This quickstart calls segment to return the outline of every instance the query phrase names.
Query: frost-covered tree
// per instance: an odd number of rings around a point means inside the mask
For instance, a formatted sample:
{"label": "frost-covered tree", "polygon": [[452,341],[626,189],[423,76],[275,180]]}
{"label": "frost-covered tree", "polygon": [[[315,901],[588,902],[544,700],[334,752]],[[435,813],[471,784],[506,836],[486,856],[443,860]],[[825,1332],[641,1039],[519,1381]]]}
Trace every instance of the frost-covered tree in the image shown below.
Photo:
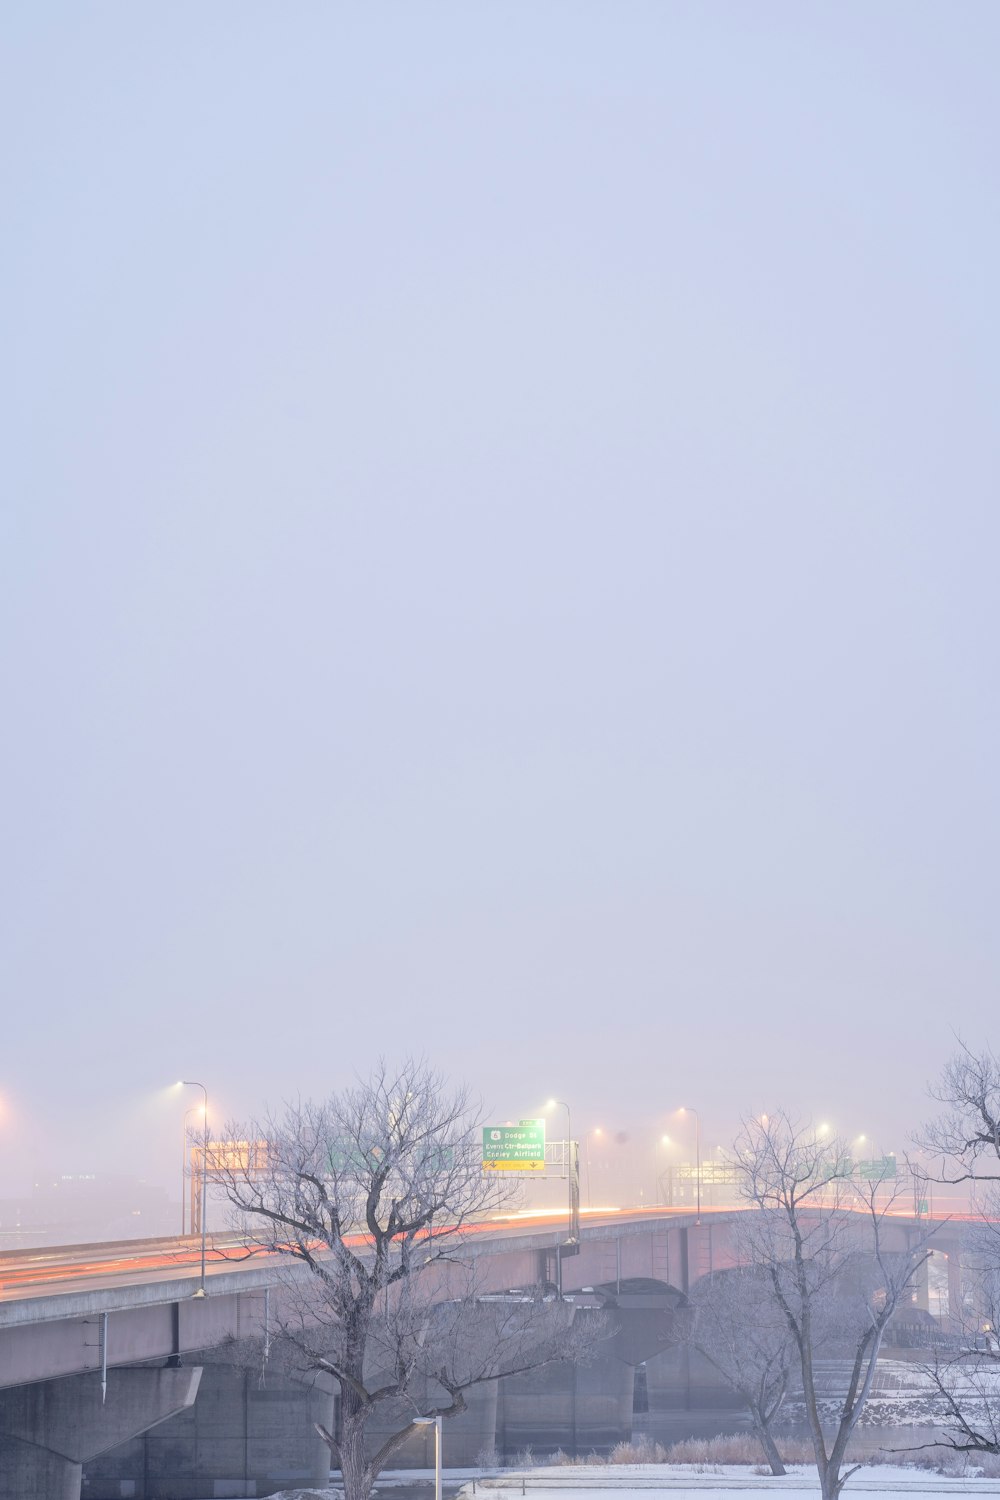
{"label": "frost-covered tree", "polygon": [[784,1402],[796,1356],[794,1339],[783,1313],[772,1296],[770,1282],[761,1268],[749,1264],[713,1273],[694,1285],[682,1324],[682,1340],[709,1363],[746,1406],[756,1435],[774,1475],[783,1475],[786,1471],[772,1430]]}
{"label": "frost-covered tree", "polygon": [[471,1386],[555,1361],[584,1357],[604,1331],[599,1316],[579,1318],[568,1304],[528,1292],[513,1296],[480,1295],[469,1232],[510,1199],[511,1190],[503,1179],[484,1173],[475,1133],[479,1122],[466,1090],[453,1090],[423,1062],[408,1061],[394,1070],[381,1063],[368,1079],[316,1103],[289,1104],[282,1115],[227,1127],[230,1142],[247,1142],[246,1150],[228,1146],[210,1166],[233,1210],[233,1221],[248,1246],[286,1261],[270,1332],[287,1366],[301,1375],[330,1376],[341,1398],[338,1431],[318,1428],[341,1472],[346,1500],[366,1500],[382,1467],[413,1432],[415,1416],[452,1416],[464,1410]]}
{"label": "frost-covered tree", "polygon": [[936,1392],[940,1406],[945,1445],[962,1454],[1000,1453],[1000,1281],[1000,1061],[988,1046],[977,1054],[962,1042],[928,1093],[943,1107],[937,1116],[925,1124],[914,1142],[926,1155],[920,1174],[931,1180],[952,1185],[968,1185],[978,1218],[968,1229],[963,1255],[966,1297],[961,1308],[952,1310],[958,1324],[952,1349],[939,1353],[926,1372]]}
{"label": "frost-covered tree", "polygon": [[1000,1326],[1000,1243],[995,1226],[985,1227],[976,1266],[969,1275],[972,1304],[959,1319],[960,1327],[950,1348],[938,1351],[932,1363],[924,1370],[936,1394],[938,1419],[944,1432],[941,1441],[930,1446],[943,1446],[965,1456],[981,1453],[1000,1454],[1000,1348],[995,1330]]}
{"label": "frost-covered tree", "polygon": [[[927,1254],[924,1243],[901,1252],[887,1249],[888,1215],[899,1197],[895,1179],[858,1180],[844,1145],[779,1113],[747,1121],[735,1146],[734,1158],[743,1197],[752,1211],[741,1224],[749,1263],[764,1280],[794,1342],[808,1424],[824,1500],[836,1500],[854,1468],[845,1468],[848,1445],[869,1396],[884,1332]],[[846,1374],[831,1417],[816,1374],[819,1351],[837,1354]]]}
{"label": "frost-covered tree", "polygon": [[988,1046],[978,1055],[961,1042],[959,1050],[947,1063],[938,1082],[929,1088],[930,1097],[944,1107],[938,1115],[924,1125],[914,1142],[937,1163],[922,1169],[922,1175],[941,1183],[974,1185],[1000,1183],[1000,1061]]}

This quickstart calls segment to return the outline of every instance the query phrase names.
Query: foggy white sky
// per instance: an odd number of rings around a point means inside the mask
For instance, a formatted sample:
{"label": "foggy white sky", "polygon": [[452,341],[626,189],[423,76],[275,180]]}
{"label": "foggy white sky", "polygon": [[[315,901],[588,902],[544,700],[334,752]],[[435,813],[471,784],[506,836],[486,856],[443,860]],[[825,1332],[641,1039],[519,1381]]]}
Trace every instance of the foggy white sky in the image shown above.
{"label": "foggy white sky", "polygon": [[33,1163],[173,1172],[181,1105],[157,1089],[181,1075],[205,1080],[223,1115],[339,1085],[380,1052],[424,1051],[510,1118],[559,1093],[578,1121],[653,1134],[679,1102],[700,1108],[706,1139],[727,1139],[743,1110],[781,1104],[900,1145],[956,1027],[975,1044],[988,1039],[997,999],[998,333],[999,10],[994,3],[561,3],[446,5],[33,3],[2,17],[2,630],[2,1177],[15,1184]]}

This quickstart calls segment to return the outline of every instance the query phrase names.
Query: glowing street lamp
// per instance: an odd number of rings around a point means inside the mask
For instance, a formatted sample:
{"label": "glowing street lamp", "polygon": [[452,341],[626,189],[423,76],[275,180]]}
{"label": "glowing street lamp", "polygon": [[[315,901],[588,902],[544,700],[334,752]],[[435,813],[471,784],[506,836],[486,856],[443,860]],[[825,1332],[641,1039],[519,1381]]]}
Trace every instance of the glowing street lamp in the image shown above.
{"label": "glowing street lamp", "polygon": [[201,1235],[200,1258],[200,1286],[193,1296],[199,1298],[207,1297],[206,1282],[206,1244],[207,1174],[208,1134],[208,1097],[206,1085],[198,1081],[182,1080],[182,1086],[200,1088],[203,1093],[203,1124],[202,1173],[200,1203],[200,1223]]}
{"label": "glowing street lamp", "polygon": [[186,1209],[188,1157],[188,1120],[191,1115],[200,1113],[204,1116],[204,1105],[196,1105],[188,1108],[184,1113],[182,1125],[182,1189],[181,1193],[182,1223],[181,1234],[184,1238],[186,1231]]}

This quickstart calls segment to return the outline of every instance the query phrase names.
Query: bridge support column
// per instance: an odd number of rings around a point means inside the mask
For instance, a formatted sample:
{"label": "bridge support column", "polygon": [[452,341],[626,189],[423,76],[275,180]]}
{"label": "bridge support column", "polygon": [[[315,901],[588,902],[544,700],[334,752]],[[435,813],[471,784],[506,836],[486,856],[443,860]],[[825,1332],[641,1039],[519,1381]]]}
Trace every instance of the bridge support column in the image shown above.
{"label": "bridge support column", "polygon": [[138,1435],[194,1404],[202,1370],[196,1368],[117,1368],[107,1372],[107,1388],[103,1400],[100,1374],[91,1373],[0,1390],[0,1500],[25,1500],[28,1496],[57,1500],[80,1500],[83,1462]]}
{"label": "bridge support column", "polygon": [[912,1284],[913,1305],[923,1312],[929,1312],[929,1284],[928,1261],[925,1257],[918,1268]]}

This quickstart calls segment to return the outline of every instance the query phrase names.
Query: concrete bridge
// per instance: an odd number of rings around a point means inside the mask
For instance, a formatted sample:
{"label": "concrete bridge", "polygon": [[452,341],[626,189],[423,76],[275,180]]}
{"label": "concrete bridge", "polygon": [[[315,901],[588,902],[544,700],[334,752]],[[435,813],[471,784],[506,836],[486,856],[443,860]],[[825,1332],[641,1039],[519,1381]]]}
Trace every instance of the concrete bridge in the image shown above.
{"label": "concrete bridge", "polygon": [[[289,1263],[276,1257],[252,1255],[233,1237],[219,1236],[211,1242],[202,1297],[198,1242],[192,1238],[0,1254],[0,1500],[36,1495],[78,1500],[86,1464],[88,1497],[143,1497],[153,1483],[159,1496],[262,1495],[289,1482],[325,1484],[330,1459],[312,1424],[334,1422],[333,1387],[299,1387],[285,1379],[235,1368],[226,1354],[235,1341],[258,1335],[267,1320],[270,1292]],[[631,1433],[635,1367],[643,1365],[650,1412],[692,1399],[690,1367],[680,1371],[668,1352],[670,1310],[700,1277],[735,1263],[731,1229],[742,1211],[658,1209],[583,1214],[577,1243],[567,1243],[568,1220],[557,1213],[516,1215],[477,1227],[469,1238],[484,1290],[500,1291],[545,1282],[561,1285],[565,1295],[597,1287],[617,1306],[625,1344],[587,1371],[555,1370],[480,1392],[469,1413],[447,1428],[451,1462],[474,1462],[478,1451],[497,1445],[605,1446]],[[961,1295],[961,1223],[937,1221],[933,1247],[948,1258],[948,1286],[955,1312]],[[899,1215],[891,1220],[890,1247],[902,1249],[928,1233],[928,1219]],[[659,1325],[653,1344],[628,1332]],[[926,1274],[915,1294],[917,1307],[927,1308]],[[166,1489],[165,1472],[177,1475]]]}

